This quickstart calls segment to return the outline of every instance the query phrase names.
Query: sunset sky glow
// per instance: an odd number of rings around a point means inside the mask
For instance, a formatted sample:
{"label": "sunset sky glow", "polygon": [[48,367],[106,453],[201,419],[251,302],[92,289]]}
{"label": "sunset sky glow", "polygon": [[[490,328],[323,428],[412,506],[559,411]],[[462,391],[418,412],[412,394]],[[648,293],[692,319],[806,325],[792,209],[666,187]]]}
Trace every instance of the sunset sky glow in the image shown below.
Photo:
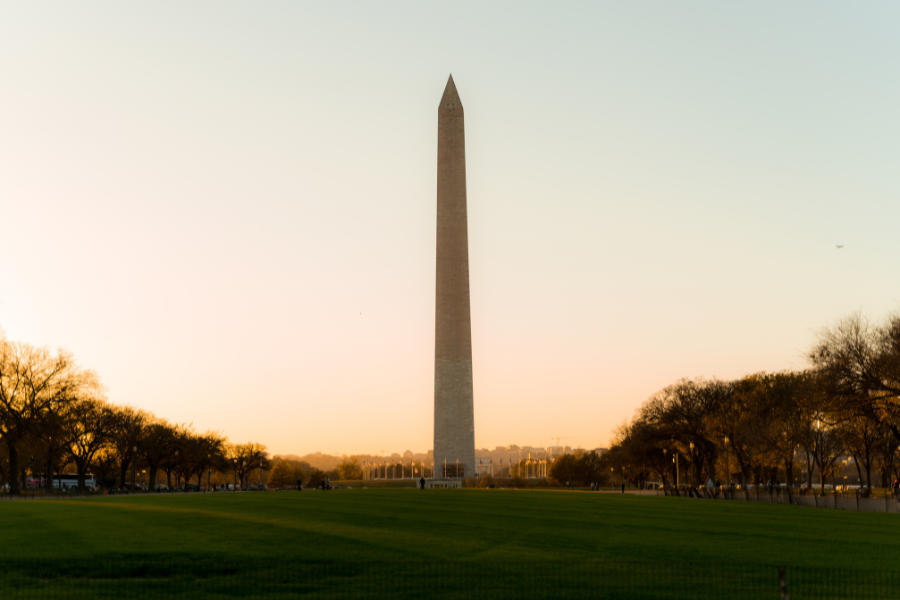
{"label": "sunset sky glow", "polygon": [[818,329],[857,309],[876,319],[900,308],[900,34],[900,7],[895,3],[564,3],[454,3],[457,9],[426,3],[49,2],[5,4],[0,21],[0,325],[11,339],[67,348],[103,378],[112,402],[139,406],[172,421],[220,431],[236,442],[259,441],[277,453],[376,453],[432,448],[437,107],[450,72],[465,106],[476,448],[509,444],[597,446],[651,394],[682,377],[734,378],[760,370],[801,369]]}

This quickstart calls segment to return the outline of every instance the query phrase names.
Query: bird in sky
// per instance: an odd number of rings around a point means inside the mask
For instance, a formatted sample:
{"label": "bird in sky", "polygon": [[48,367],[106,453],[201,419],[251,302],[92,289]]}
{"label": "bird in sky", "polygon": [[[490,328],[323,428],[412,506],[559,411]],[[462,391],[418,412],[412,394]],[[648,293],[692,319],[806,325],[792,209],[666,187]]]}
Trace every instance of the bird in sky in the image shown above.
{"label": "bird in sky", "polygon": [[843,245],[836,245],[837,250],[838,249],[842,249],[843,247]]}

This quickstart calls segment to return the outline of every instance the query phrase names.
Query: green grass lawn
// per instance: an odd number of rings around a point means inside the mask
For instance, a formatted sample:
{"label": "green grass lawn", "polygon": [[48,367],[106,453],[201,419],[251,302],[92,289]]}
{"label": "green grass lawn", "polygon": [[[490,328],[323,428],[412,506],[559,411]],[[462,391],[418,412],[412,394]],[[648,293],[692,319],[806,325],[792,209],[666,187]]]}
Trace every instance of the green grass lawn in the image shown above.
{"label": "green grass lawn", "polygon": [[245,597],[424,597],[456,597],[465,594],[494,598],[550,597],[777,598],[777,568],[787,568],[791,597],[843,597],[849,592],[896,598],[900,581],[900,516],[777,505],[664,497],[554,491],[355,489],[351,490],[95,498],[85,500],[13,502],[0,503],[0,564],[0,598],[139,597],[218,598]]}

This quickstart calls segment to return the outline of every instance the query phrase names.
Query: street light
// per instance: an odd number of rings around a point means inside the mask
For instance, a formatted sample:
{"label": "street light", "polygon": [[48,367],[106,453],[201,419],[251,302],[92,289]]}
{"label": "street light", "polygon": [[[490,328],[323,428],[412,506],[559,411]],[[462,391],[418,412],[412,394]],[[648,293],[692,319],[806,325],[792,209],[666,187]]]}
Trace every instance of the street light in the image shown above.
{"label": "street light", "polygon": [[729,445],[728,447],[729,441],[729,437],[727,434],[724,439],[725,443],[726,453],[726,473],[729,477],[729,483],[730,481],[730,462]]}
{"label": "street light", "polygon": [[690,445],[690,455],[692,470],[692,486],[696,486],[696,466],[694,460],[694,443],[690,441],[689,447]]}
{"label": "street light", "polygon": [[137,447],[136,444],[133,448],[133,459],[132,470],[131,493],[135,492],[136,467],[136,459]]}
{"label": "street light", "polygon": [[680,488],[679,464],[678,466],[678,454],[677,452],[673,452],[674,456],[673,457],[673,462],[675,463],[676,469],[676,488]]}
{"label": "street light", "polygon": [[665,460],[667,456],[667,449],[665,448],[663,448],[664,458],[664,463],[665,465]]}

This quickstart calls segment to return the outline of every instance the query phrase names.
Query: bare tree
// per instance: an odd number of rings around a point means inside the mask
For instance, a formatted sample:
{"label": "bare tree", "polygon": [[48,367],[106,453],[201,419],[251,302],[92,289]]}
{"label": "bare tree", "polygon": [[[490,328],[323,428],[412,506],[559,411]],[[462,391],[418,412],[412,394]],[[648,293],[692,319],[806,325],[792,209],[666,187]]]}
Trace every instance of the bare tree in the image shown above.
{"label": "bare tree", "polygon": [[[168,463],[171,457],[173,457],[177,449],[175,441],[175,429],[162,419],[155,419],[144,427],[143,434],[139,451],[149,470],[149,485],[151,489],[155,486],[159,469]],[[167,472],[167,484],[171,485],[170,479]]]}
{"label": "bare tree", "polygon": [[244,444],[232,444],[227,447],[227,459],[232,462],[232,467],[237,473],[241,486],[244,487],[246,483],[246,477],[249,472],[258,468],[267,469],[269,463],[268,454],[264,445],[251,442]]}
{"label": "bare tree", "polygon": [[80,387],[92,385],[96,378],[93,372],[80,370],[70,353],[62,350],[53,353],[45,348],[36,348],[28,344],[0,341],[0,435],[7,448],[11,475],[9,488],[13,494],[21,492],[18,478],[19,466],[18,445],[28,435],[33,432],[45,415],[59,399],[69,397]]}
{"label": "bare tree", "polygon": [[117,422],[111,437],[111,443],[118,459],[118,487],[125,487],[126,478],[129,468],[133,465],[135,457],[135,448],[139,448],[144,430],[148,423],[152,421],[153,417],[150,413],[130,406],[123,406],[116,409]]}
{"label": "bare tree", "polygon": [[809,357],[829,395],[840,401],[847,410],[874,419],[880,427],[889,429],[900,444],[900,316],[894,315],[880,325],[873,325],[859,313],[855,313],[838,322],[834,327],[821,330],[817,343],[809,353]]}
{"label": "bare tree", "polygon": [[117,424],[116,413],[106,402],[99,398],[93,397],[87,397],[77,401],[72,408],[68,425],[70,431],[71,442],[67,450],[76,467],[79,491],[85,491],[85,475],[97,452],[107,444],[112,436]]}
{"label": "bare tree", "polygon": [[860,481],[865,481],[867,488],[871,488],[872,484],[871,477],[871,472],[876,457],[879,434],[878,424],[871,418],[858,414],[851,414],[844,424],[843,430],[846,448],[853,457]]}

